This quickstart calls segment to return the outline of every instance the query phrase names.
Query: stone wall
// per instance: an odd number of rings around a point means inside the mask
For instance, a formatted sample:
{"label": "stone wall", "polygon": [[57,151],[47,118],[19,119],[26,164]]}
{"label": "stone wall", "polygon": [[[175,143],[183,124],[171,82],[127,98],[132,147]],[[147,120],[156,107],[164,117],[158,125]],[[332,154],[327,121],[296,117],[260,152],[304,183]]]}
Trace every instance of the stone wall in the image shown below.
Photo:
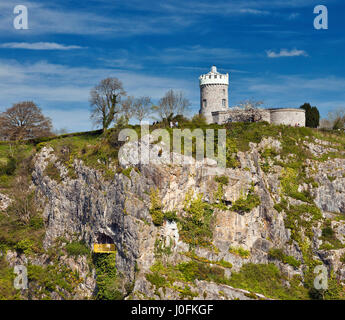
{"label": "stone wall", "polygon": [[305,127],[305,110],[301,109],[297,109],[288,108],[284,109],[270,109],[271,123],[276,124],[281,124],[295,126]]}
{"label": "stone wall", "polygon": [[239,108],[230,108],[230,109],[212,112],[211,111],[212,119],[211,123],[223,124],[227,122],[234,122],[245,121],[249,122],[266,121],[266,122],[278,125],[281,124],[287,125],[305,127],[305,111],[302,109],[285,108],[277,109],[261,109],[247,110]]}
{"label": "stone wall", "polygon": [[231,108],[225,111],[220,111],[212,112],[212,123],[222,124],[228,122],[237,122],[244,121],[253,122],[262,121],[266,121],[270,123],[270,109],[257,109],[247,110],[240,108]]}

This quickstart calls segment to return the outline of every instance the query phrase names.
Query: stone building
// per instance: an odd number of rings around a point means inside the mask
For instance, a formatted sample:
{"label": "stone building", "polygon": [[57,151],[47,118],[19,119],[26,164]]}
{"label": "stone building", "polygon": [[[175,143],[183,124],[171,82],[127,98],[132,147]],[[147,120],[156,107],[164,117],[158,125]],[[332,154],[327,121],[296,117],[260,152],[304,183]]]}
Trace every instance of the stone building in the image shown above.
{"label": "stone building", "polygon": [[214,123],[212,112],[223,111],[229,110],[228,103],[229,74],[220,74],[217,70],[216,66],[212,66],[211,70],[210,72],[199,77],[200,83],[200,106],[201,104],[200,113],[204,115],[208,123]]}
{"label": "stone building", "polygon": [[213,65],[210,72],[199,77],[200,87],[200,114],[204,115],[208,123],[212,123],[223,124],[229,122],[249,121],[248,122],[266,121],[273,124],[280,124],[304,127],[306,122],[305,117],[305,110],[297,108],[273,108],[269,109],[259,108],[243,108],[237,107],[229,108],[229,96],[228,92],[229,82],[229,74],[222,74],[218,72],[216,66]]}

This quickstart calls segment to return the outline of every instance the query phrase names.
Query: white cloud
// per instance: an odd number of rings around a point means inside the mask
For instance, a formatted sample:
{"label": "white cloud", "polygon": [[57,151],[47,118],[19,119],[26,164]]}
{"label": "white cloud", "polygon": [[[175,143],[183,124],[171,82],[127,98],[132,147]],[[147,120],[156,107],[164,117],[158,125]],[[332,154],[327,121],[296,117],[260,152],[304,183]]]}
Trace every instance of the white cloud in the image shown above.
{"label": "white cloud", "polygon": [[186,62],[202,62],[203,65],[205,62],[210,63],[211,60],[214,63],[227,62],[231,59],[238,59],[247,58],[251,56],[250,54],[241,51],[237,49],[229,48],[206,47],[198,45],[190,46],[172,48],[168,48],[161,50],[154,50],[152,56],[147,56],[146,59],[154,60],[158,60],[162,63],[166,63],[170,64],[175,63],[179,61]]}
{"label": "white cloud", "polygon": [[292,20],[297,19],[298,16],[299,18],[300,14],[301,13],[292,13],[288,16],[288,20]]}
{"label": "white cloud", "polygon": [[[100,11],[100,6],[95,7],[91,6],[82,8],[81,7],[75,8],[62,3],[41,3],[38,1],[31,1],[26,4],[29,14],[29,29],[24,31],[26,35],[55,34],[104,35],[104,36],[121,37],[144,34],[163,34],[173,32],[181,28],[187,27],[196,21],[192,18],[187,19],[178,15],[171,13],[157,15],[153,13],[148,15],[143,15],[135,11],[119,14],[116,10],[120,4],[113,3],[110,5],[105,2],[101,4],[105,10]],[[5,4],[0,4],[0,32],[2,33],[18,35],[18,30],[13,29],[13,7],[18,4],[16,0],[7,0]]]}
{"label": "white cloud", "polygon": [[247,14],[258,15],[267,15],[271,13],[269,11],[254,9],[246,8],[244,9],[239,9],[239,13]]}
{"label": "white cloud", "polygon": [[303,50],[291,49],[293,50],[281,49],[280,52],[275,52],[271,50],[266,51],[267,55],[267,57],[272,58],[289,57],[304,56],[308,56],[308,54]]}
{"label": "white cloud", "polygon": [[[117,77],[122,81],[125,89],[129,95],[140,96],[151,96],[154,102],[164,95],[167,90],[171,89],[183,90],[188,98],[193,99],[198,95],[198,91],[193,88],[194,83],[192,83],[186,79],[175,78],[164,76],[155,76],[122,69],[104,68],[73,67],[49,63],[45,61],[40,61],[36,63],[20,63],[15,60],[0,60],[0,92],[1,100],[0,111],[4,110],[16,102],[28,100],[32,100],[40,106],[45,114],[52,117],[55,128],[59,129],[67,127],[69,131],[82,131],[91,129],[91,123],[89,120],[89,97],[90,89],[106,77]],[[195,83],[197,87],[197,79]]]}
{"label": "white cloud", "polygon": [[1,48],[21,49],[36,50],[66,50],[79,49],[83,48],[83,47],[75,45],[65,45],[52,42],[37,42],[33,43],[23,42],[12,42],[8,43],[5,43],[0,45]]}
{"label": "white cloud", "polygon": [[58,130],[62,129],[66,129],[67,132],[71,132],[86,131],[91,129],[90,114],[87,105],[84,109],[80,108],[76,108],[69,110],[64,110],[53,108],[44,110],[44,114],[52,119],[53,127]]}
{"label": "white cloud", "polygon": [[242,77],[232,83],[230,99],[232,105],[246,99],[251,98],[264,101],[264,107],[298,107],[307,102],[318,107],[323,116],[327,115],[328,111],[338,106],[344,105],[345,97],[345,78],[338,77],[334,76],[316,77],[295,74],[295,75],[284,76],[275,74],[267,74],[262,77]]}

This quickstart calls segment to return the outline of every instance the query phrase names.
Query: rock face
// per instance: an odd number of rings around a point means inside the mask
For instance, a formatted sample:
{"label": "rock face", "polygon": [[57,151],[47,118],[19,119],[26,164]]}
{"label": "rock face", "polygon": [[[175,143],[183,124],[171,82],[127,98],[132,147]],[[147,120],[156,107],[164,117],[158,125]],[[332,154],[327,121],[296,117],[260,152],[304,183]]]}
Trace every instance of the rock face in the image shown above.
{"label": "rock face", "polygon": [[12,201],[11,200],[8,196],[5,195],[0,193],[0,211],[4,211],[8,208]]}
{"label": "rock face", "polygon": [[[111,181],[105,181],[100,172],[85,166],[81,160],[74,160],[73,166],[75,177],[68,177],[68,170],[57,159],[52,148],[44,148],[36,155],[34,171],[32,175],[37,196],[42,202],[47,230],[44,242],[45,248],[49,248],[59,236],[71,240],[76,233],[90,248],[102,238],[115,244],[117,250],[116,267],[124,280],[123,287],[127,284],[134,284],[133,298],[154,298],[179,299],[177,294],[172,288],[157,295],[145,277],[156,260],[155,245],[157,239],[161,239],[172,251],[167,259],[173,263],[189,260],[184,254],[189,250],[189,245],[181,240],[177,224],[166,221],[161,227],[156,227],[152,222],[150,211],[150,191],[158,188],[164,211],[175,211],[179,213],[182,209],[186,195],[191,189],[195,194],[203,194],[203,200],[211,204],[216,203],[215,192],[219,186],[214,177],[205,173],[205,166],[198,164],[176,166],[160,164],[139,165],[129,173],[129,177],[122,173],[115,173]],[[240,168],[227,168],[223,174],[230,180],[223,188],[222,200],[228,208],[214,210],[215,220],[213,227],[213,243],[215,250],[199,247],[195,248],[195,254],[199,257],[215,262],[224,261],[232,264],[232,268],[224,267],[226,275],[230,276],[232,272],[240,270],[243,265],[250,262],[263,264],[274,262],[288,278],[298,275],[303,276],[303,253],[298,243],[291,238],[291,230],[285,227],[286,212],[277,212],[274,205],[281,201],[281,187],[280,178],[282,167],[272,164],[269,173],[262,170],[263,159],[260,153],[268,146],[276,150],[280,150],[280,141],[265,139],[259,144],[251,144],[248,152],[237,152]],[[300,186],[309,190],[315,196],[315,204],[324,212],[345,213],[345,159],[333,159],[320,163],[310,163],[310,174],[318,184],[318,187]],[[235,299],[264,298],[259,295],[253,297],[246,291],[204,281],[198,281],[195,298],[206,299]],[[344,279],[343,264],[339,261],[342,252],[325,252],[318,249],[323,241],[316,238],[311,249],[320,261],[330,266]],[[233,212],[230,207],[237,200],[248,195],[251,187],[259,197],[261,203],[247,212]],[[282,248],[285,254],[300,262],[300,266],[292,266],[272,258],[268,253],[272,248]],[[45,169],[49,163],[54,163],[59,170],[62,181],[58,182],[45,175]],[[228,248],[241,248],[250,254],[243,257]],[[340,220],[338,227],[340,236],[345,228],[344,224]],[[94,284],[90,283],[85,295],[91,295],[91,289]],[[321,224],[314,232],[321,235]],[[292,205],[300,200],[291,199]]]}
{"label": "rock face", "polygon": [[[74,272],[78,272],[79,276],[84,280],[75,287],[73,296],[68,292],[62,288],[58,288],[60,292],[61,290],[64,296],[70,299],[74,299],[78,300],[83,299],[90,297],[94,294],[96,286],[95,276],[95,272],[90,269],[85,256],[80,256],[77,258],[65,256],[60,256],[58,263],[61,266],[66,266]],[[21,265],[25,266],[30,265],[42,267],[49,266],[53,264],[48,255],[42,255],[34,258],[28,257],[24,254],[19,254],[14,251],[8,250],[6,254],[6,259],[8,262],[10,267]],[[57,294],[56,292],[52,292],[51,298],[55,300],[62,300],[61,295]],[[28,292],[25,290],[22,291],[23,296],[27,298]],[[29,282],[29,293],[31,290],[31,285]],[[34,297],[37,299],[38,297]]]}
{"label": "rock face", "polygon": [[323,211],[339,213],[345,213],[345,177],[344,173],[345,163],[345,159],[334,159],[317,165],[317,172],[314,176],[316,182],[320,184],[320,187],[315,190],[315,202],[319,208],[323,210]]}

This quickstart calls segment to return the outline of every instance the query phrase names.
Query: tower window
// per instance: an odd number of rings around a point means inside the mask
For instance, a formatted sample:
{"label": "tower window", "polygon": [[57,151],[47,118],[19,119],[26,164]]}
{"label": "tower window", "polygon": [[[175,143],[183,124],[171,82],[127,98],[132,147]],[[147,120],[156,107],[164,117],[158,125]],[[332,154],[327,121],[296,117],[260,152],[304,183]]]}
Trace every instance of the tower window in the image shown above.
{"label": "tower window", "polygon": [[207,106],[207,100],[205,99],[204,98],[203,103],[204,108],[208,107]]}
{"label": "tower window", "polygon": [[215,75],[215,80],[217,77],[217,75]]}
{"label": "tower window", "polygon": [[226,99],[222,99],[222,106],[225,107],[226,105]]}
{"label": "tower window", "polygon": [[225,96],[226,91],[227,90],[223,89],[223,93]]}

